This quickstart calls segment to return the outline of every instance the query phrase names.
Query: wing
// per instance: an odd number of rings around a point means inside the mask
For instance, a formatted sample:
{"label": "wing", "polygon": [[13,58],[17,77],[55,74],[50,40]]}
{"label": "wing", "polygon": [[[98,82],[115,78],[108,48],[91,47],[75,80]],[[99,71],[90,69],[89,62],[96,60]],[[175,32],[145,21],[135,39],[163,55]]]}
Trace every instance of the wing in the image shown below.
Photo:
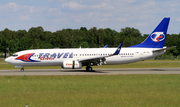
{"label": "wing", "polygon": [[95,64],[99,65],[106,64],[106,62],[105,62],[107,57],[112,57],[110,56],[118,55],[120,52],[121,48],[123,44],[123,43],[119,45],[119,46],[113,54],[111,54],[103,56],[94,57],[82,59],[77,60],[80,62],[82,62],[83,66],[85,66],[85,65],[93,63],[93,65],[97,65]]}

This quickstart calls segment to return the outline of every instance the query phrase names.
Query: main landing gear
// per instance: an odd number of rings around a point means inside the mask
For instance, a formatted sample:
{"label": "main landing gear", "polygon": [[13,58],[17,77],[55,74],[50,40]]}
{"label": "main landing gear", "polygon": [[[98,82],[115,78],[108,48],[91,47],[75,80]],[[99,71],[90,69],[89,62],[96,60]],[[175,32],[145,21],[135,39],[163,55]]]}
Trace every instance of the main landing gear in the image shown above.
{"label": "main landing gear", "polygon": [[22,73],[24,70],[24,68],[21,68]]}
{"label": "main landing gear", "polygon": [[92,71],[93,70],[92,67],[88,66],[86,67],[86,71]]}

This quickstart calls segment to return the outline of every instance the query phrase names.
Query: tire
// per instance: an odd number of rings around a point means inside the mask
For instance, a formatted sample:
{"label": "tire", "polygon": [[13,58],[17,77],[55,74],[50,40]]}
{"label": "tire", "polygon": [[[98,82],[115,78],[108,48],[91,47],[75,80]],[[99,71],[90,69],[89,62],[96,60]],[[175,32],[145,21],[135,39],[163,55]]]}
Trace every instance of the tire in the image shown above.
{"label": "tire", "polygon": [[22,73],[24,70],[24,68],[21,68]]}
{"label": "tire", "polygon": [[89,66],[88,71],[92,71],[92,67],[90,67]]}
{"label": "tire", "polygon": [[86,67],[86,71],[92,71],[93,70],[92,67]]}

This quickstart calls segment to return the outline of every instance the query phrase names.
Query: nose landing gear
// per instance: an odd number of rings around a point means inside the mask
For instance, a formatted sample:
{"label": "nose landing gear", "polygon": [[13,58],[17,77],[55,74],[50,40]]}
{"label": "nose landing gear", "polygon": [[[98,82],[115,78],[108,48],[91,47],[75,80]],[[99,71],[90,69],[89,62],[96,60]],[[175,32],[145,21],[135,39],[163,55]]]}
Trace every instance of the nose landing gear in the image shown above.
{"label": "nose landing gear", "polygon": [[14,66],[17,68],[21,68],[22,73],[24,70],[23,66]]}

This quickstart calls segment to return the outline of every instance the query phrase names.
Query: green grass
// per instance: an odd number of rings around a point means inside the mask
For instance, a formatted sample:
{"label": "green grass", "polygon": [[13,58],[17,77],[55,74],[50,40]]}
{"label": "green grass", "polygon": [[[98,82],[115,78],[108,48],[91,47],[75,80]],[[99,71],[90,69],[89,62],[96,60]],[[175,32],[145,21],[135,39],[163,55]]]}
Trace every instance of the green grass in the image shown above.
{"label": "green grass", "polygon": [[130,107],[128,106],[137,107],[169,107],[180,106],[180,75],[111,75],[97,76],[92,76],[0,76],[0,107],[24,107],[26,103],[31,107],[98,107]]}
{"label": "green grass", "polygon": [[[153,106],[155,107],[159,107],[180,106],[180,75],[100,75],[102,76],[94,75],[90,76],[86,75],[82,76],[0,76],[0,107],[24,107],[27,103],[31,107],[93,107],[118,107],[116,106],[125,107],[130,107],[128,106],[137,107],[149,107]],[[102,67],[98,67],[94,66],[93,69],[106,68],[152,68],[175,67],[180,67],[180,60],[157,60],[159,61],[152,60],[148,60],[135,63],[120,65],[103,65]],[[4,60],[0,60],[0,69],[15,69],[14,65],[7,64]],[[25,69],[59,69],[62,67],[56,66],[48,66],[44,67],[25,67]]]}

